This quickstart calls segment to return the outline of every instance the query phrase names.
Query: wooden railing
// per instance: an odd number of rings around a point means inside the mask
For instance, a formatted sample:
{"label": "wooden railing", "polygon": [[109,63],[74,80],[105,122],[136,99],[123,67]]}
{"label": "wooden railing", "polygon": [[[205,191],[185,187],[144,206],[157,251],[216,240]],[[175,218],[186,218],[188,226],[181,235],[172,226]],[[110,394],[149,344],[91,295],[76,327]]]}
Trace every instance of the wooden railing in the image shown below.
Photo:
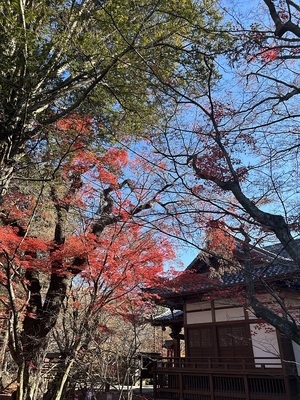
{"label": "wooden railing", "polygon": [[163,358],[155,363],[154,368],[154,395],[156,399],[197,400],[290,400],[297,399],[297,380],[294,365],[287,363],[282,363],[280,359],[268,357],[269,358],[230,358],[210,358],[200,359],[178,358]]}

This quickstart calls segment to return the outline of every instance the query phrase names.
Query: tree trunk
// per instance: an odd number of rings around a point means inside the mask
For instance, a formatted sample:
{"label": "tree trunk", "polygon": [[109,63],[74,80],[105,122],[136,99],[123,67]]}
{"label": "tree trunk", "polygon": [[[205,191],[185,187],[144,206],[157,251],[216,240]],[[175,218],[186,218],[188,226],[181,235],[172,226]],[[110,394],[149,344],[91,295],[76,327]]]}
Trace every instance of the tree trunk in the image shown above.
{"label": "tree trunk", "polygon": [[14,169],[16,164],[24,155],[24,139],[22,140],[22,135],[8,134],[5,132],[0,132],[0,204],[2,203],[3,199],[7,192],[10,183],[14,173]]}
{"label": "tree trunk", "polygon": [[66,384],[71,370],[75,360],[73,357],[68,363],[68,364],[61,378],[60,383],[60,384],[56,393],[52,398],[51,400],[62,400],[64,399],[64,395],[66,388]]}
{"label": "tree trunk", "polygon": [[15,393],[16,400],[40,400],[42,391],[41,389],[40,382],[44,357],[42,357],[40,351],[36,351],[36,357],[33,356],[34,350],[33,347],[31,355],[25,354],[24,353],[22,362],[18,366],[18,372],[17,376],[18,388]]}
{"label": "tree trunk", "polygon": [[0,392],[3,388],[3,373],[5,370],[5,366],[6,354],[8,350],[8,344],[9,334],[8,329],[6,329],[5,334],[2,338],[2,341],[0,353]]}

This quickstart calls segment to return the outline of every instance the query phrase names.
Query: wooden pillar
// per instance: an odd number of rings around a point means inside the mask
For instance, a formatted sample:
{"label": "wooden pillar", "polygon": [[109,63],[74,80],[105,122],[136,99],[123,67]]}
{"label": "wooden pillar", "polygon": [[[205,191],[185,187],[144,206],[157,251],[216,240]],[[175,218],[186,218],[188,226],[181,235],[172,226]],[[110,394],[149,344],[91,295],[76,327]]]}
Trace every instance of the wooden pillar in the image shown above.
{"label": "wooden pillar", "polygon": [[184,338],[182,337],[184,336],[180,333],[183,326],[183,325],[181,322],[180,324],[172,325],[171,327],[171,331],[172,329],[170,336],[172,337],[174,346],[174,356],[175,358],[179,358],[180,356],[180,339]]}
{"label": "wooden pillar", "polygon": [[173,338],[174,346],[174,356],[175,358],[179,358],[180,356],[180,340],[177,336],[176,338]]}

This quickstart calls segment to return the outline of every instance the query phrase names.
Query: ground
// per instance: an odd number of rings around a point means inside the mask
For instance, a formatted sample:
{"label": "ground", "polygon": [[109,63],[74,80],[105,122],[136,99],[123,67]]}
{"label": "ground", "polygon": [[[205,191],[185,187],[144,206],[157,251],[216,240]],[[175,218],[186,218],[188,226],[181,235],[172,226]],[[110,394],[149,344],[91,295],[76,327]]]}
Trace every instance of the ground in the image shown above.
{"label": "ground", "polygon": [[[153,392],[152,388],[148,387],[149,388],[143,388],[143,392],[142,394],[138,393],[140,392],[140,389],[139,388],[135,388],[132,400],[153,400]],[[11,400],[11,395],[7,394],[0,394],[0,400]]]}

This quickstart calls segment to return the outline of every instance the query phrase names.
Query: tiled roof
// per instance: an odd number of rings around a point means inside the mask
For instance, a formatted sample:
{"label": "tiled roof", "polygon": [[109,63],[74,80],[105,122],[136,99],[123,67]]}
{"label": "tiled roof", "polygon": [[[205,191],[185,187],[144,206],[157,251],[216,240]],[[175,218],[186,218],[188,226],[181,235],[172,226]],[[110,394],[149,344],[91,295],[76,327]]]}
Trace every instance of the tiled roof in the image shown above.
{"label": "tiled roof", "polygon": [[[196,273],[183,274],[179,279],[175,279],[170,287],[162,288],[152,291],[163,298],[172,298],[189,294],[205,293],[217,289],[225,289],[230,286],[243,286],[246,282],[246,276],[245,271],[242,267],[234,272],[227,271],[218,274],[218,273],[212,275],[210,272],[204,273],[194,272]],[[293,278],[293,281],[300,283],[300,270],[296,265],[291,263],[283,264],[273,264],[266,266],[255,266],[251,271],[253,280],[258,284],[263,281],[288,281],[289,278]],[[299,280],[297,277],[299,274]]]}
{"label": "tiled roof", "polygon": [[[295,275],[298,271],[300,276],[300,270],[296,265],[292,264],[277,264],[273,265],[256,267],[251,271],[253,279],[257,281],[263,279],[268,280],[276,278],[285,278],[291,275]],[[245,283],[246,276],[244,268],[234,273],[230,273],[226,272],[221,277],[223,285],[230,285],[241,284]]]}
{"label": "tiled roof", "polygon": [[[201,252],[186,269],[186,273],[184,273],[179,277],[174,279],[169,286],[159,289],[157,288],[152,291],[159,295],[165,304],[169,306],[180,307],[182,303],[182,296],[190,295],[203,294],[218,290],[223,291],[235,286],[239,291],[239,287],[246,285],[246,273],[243,266],[242,257],[240,259],[241,266],[232,270],[226,269],[221,273],[221,269],[210,267],[210,258]],[[282,250],[282,246],[277,244],[260,249],[255,249],[254,257],[255,263],[251,270],[252,278],[256,285],[258,285],[263,282],[277,282],[289,286],[295,285],[300,286],[300,267],[296,266],[286,252]],[[181,310],[169,310],[154,319],[155,323],[159,324],[166,323],[171,320],[182,319],[183,313]]]}
{"label": "tiled roof", "polygon": [[[252,278],[255,282],[259,283],[259,281],[266,281],[286,279],[298,273],[300,277],[300,271],[298,267],[293,264],[277,264],[273,265],[254,267],[251,271]],[[194,289],[201,291],[209,290],[218,287],[224,287],[234,285],[244,285],[246,282],[246,274],[245,269],[241,268],[239,270],[232,272],[226,271],[211,279],[211,282],[209,282],[209,278],[210,277],[206,276],[206,282],[201,286],[201,282],[197,289],[194,284]],[[201,274],[198,274],[199,278],[201,277]],[[183,287],[183,293],[185,290]]]}
{"label": "tiled roof", "polygon": [[[277,255],[277,257],[283,258],[291,260],[290,256],[280,243],[276,243],[276,244],[266,246],[262,248],[262,251],[268,252],[274,255]],[[300,245],[300,239],[295,239],[295,243],[296,242],[299,247]]]}
{"label": "tiled roof", "polygon": [[177,319],[182,317],[183,313],[183,311],[179,310],[174,310],[172,311],[168,310],[153,319],[156,321],[165,321]]}
{"label": "tiled roof", "polygon": [[[287,252],[280,243],[275,244],[262,247],[254,247],[251,251],[253,262],[268,264],[266,263],[280,264],[293,263],[292,259]],[[199,253],[191,263],[187,266],[186,270],[190,270],[197,269],[201,268],[201,265],[209,263],[210,256],[203,251]],[[237,239],[236,246],[235,256],[237,260],[243,259],[242,244]],[[300,239],[296,239],[298,246],[300,246]]]}
{"label": "tiled roof", "polygon": [[[159,296],[158,303],[177,308],[181,308],[184,296],[191,295],[204,295],[217,290],[223,292],[221,296],[225,296],[225,291],[234,289],[238,290],[246,285],[246,274],[243,265],[244,261],[242,252],[238,251],[237,254],[238,267],[223,269],[219,265],[215,258],[209,257],[204,253],[200,253],[187,268],[185,272],[162,287],[151,288],[148,292]],[[261,288],[266,282],[270,283],[275,282],[282,286],[289,287],[300,288],[300,269],[282,249],[279,245],[273,245],[260,249],[254,249],[252,255],[253,265],[251,270],[252,278],[256,286]]]}

